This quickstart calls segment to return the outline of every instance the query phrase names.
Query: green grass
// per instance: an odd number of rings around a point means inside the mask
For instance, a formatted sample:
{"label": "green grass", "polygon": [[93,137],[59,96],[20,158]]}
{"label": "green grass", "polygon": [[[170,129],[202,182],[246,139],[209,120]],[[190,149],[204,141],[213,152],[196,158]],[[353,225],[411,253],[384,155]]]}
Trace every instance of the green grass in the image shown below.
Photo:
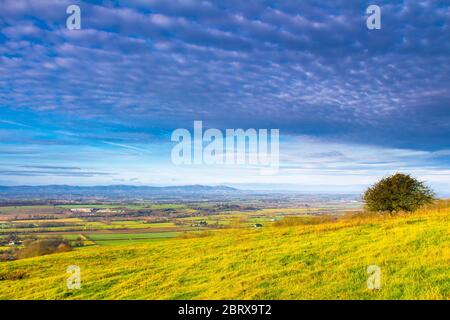
{"label": "green grass", "polygon": [[104,246],[123,245],[136,244],[145,243],[151,240],[157,240],[171,238],[175,237],[180,233],[174,232],[162,232],[158,233],[127,233],[129,234],[123,233],[99,234],[88,234],[87,237],[88,238],[96,243],[96,244]]}
{"label": "green grass", "polygon": [[169,228],[176,227],[174,223],[170,222],[165,223],[165,222],[163,223],[152,223],[142,224],[147,228]]}
{"label": "green grass", "polygon": [[[258,230],[252,229],[226,230],[201,233],[195,238],[177,238],[130,246],[88,247],[71,252],[0,263],[0,299],[450,299],[450,204],[412,214],[393,217],[363,217],[343,218],[338,221],[303,225],[298,220],[292,225],[265,227]],[[71,291],[66,288],[66,267],[73,264],[81,267],[82,289]],[[381,290],[367,290],[367,267],[374,264],[381,268]],[[93,237],[100,241],[111,235],[100,234]]]}
{"label": "green grass", "polygon": [[[66,234],[62,236],[64,239],[72,241],[77,240],[80,238],[81,234],[77,234],[73,233],[75,234]],[[40,236],[43,237],[45,236]]]}

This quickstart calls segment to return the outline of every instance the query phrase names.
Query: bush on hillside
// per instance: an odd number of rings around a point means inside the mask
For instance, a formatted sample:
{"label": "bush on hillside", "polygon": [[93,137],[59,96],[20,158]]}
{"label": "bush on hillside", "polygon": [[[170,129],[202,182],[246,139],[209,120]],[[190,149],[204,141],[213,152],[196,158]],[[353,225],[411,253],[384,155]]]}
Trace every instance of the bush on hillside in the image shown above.
{"label": "bush on hillside", "polygon": [[424,205],[431,203],[434,199],[434,193],[423,182],[416,179],[407,174],[397,173],[393,175],[382,179],[366,191],[363,196],[367,210],[372,211],[379,211],[392,213],[402,211],[410,212],[415,210]]}
{"label": "bush on hillside", "polygon": [[337,221],[337,218],[333,216],[320,216],[298,217],[291,217],[287,216],[280,220],[276,221],[273,225],[277,227],[286,227],[290,226],[307,225],[314,225]]}
{"label": "bush on hillside", "polygon": [[28,258],[31,257],[45,255],[55,253],[71,251],[72,249],[71,245],[65,240],[61,238],[47,238],[49,239],[30,240],[24,241],[24,247],[18,251],[16,255],[18,259]]}

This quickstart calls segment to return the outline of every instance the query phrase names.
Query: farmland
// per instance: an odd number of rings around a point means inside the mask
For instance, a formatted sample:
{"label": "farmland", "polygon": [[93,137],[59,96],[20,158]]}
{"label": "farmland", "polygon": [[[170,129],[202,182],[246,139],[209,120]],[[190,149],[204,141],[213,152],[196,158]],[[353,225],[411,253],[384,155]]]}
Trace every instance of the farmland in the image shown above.
{"label": "farmland", "polygon": [[224,229],[249,228],[256,224],[267,226],[286,216],[313,216],[325,213],[339,214],[345,211],[357,208],[357,204],[350,202],[345,203],[337,202],[333,204],[326,202],[318,202],[311,206],[307,204],[287,202],[284,207],[277,203],[270,203],[258,201],[249,203],[242,202],[224,203],[223,202],[205,202],[173,203],[77,203],[65,204],[51,203],[44,205],[36,205],[18,204],[0,206],[0,251],[20,247],[23,241],[58,236],[73,242],[77,240],[79,246],[144,243],[150,241],[163,240],[201,231],[211,231]]}
{"label": "farmland", "polygon": [[[343,214],[338,217],[287,215],[271,223],[263,222],[263,228],[249,228],[244,217],[250,213],[232,214],[233,218],[243,220],[230,223],[234,227],[205,229],[198,228],[170,237],[154,240],[153,236],[140,231],[127,237],[123,234],[111,238],[111,233],[99,233],[91,235],[95,245],[78,248],[73,251],[2,263],[0,274],[0,299],[7,299],[449,299],[450,292],[450,202],[441,202],[430,207],[411,214],[399,214],[395,216],[348,214]],[[73,264],[81,268],[82,288],[78,290],[66,289],[66,267]],[[376,264],[381,270],[381,289],[369,290],[366,285],[367,279],[367,267]],[[130,239],[137,242],[132,246],[128,245]]]}

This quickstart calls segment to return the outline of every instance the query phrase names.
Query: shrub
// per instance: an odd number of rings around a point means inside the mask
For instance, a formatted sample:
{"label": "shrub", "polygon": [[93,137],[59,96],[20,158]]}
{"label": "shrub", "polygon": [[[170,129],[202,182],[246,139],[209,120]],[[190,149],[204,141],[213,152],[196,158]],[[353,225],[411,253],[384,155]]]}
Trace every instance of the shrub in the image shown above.
{"label": "shrub", "polygon": [[70,244],[74,247],[83,247],[85,245],[82,237],[78,236],[80,237],[76,237],[78,238]]}
{"label": "shrub", "polygon": [[388,212],[390,213],[402,211],[410,212],[415,210],[426,204],[431,203],[434,199],[434,194],[424,183],[406,174],[397,173],[393,175],[382,179],[366,191],[363,196],[367,210],[374,211]]}
{"label": "shrub", "polygon": [[8,250],[10,251],[4,251],[0,252],[0,262],[9,261],[15,260],[15,252],[12,250]]}
{"label": "shrub", "polygon": [[20,259],[56,253],[69,251],[73,250],[69,243],[65,240],[61,238],[47,238],[49,239],[29,240],[25,241],[24,244],[25,247],[21,249],[17,252],[17,258]]}
{"label": "shrub", "polygon": [[9,271],[5,270],[0,272],[0,281],[9,280],[19,280],[23,279],[27,275],[25,271],[19,270],[15,270]]}
{"label": "shrub", "polygon": [[337,218],[332,216],[320,216],[298,217],[291,217],[287,216],[280,220],[276,221],[273,225],[277,227],[286,227],[290,226],[307,225],[314,225],[326,223],[330,222],[334,222],[338,219]]}

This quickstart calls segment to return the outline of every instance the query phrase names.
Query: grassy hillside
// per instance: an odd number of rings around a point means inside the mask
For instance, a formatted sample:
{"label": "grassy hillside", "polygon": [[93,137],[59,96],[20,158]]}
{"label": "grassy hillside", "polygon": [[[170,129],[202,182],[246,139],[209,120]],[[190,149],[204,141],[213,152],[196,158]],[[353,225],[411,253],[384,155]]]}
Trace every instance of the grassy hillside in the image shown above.
{"label": "grassy hillside", "polygon": [[[450,298],[450,203],[442,203],[434,208],[413,214],[388,217],[343,218],[338,221],[303,225],[298,221],[290,221],[287,226],[265,227],[258,230],[247,229],[218,231],[211,235],[195,238],[179,238],[135,246],[89,247],[70,252],[10,262],[0,263],[0,299],[227,299],[446,299]],[[75,264],[82,269],[82,289],[71,291],[66,288],[66,267]],[[382,290],[372,291],[366,288],[367,275],[366,270],[369,265],[378,265],[381,269]]]}

